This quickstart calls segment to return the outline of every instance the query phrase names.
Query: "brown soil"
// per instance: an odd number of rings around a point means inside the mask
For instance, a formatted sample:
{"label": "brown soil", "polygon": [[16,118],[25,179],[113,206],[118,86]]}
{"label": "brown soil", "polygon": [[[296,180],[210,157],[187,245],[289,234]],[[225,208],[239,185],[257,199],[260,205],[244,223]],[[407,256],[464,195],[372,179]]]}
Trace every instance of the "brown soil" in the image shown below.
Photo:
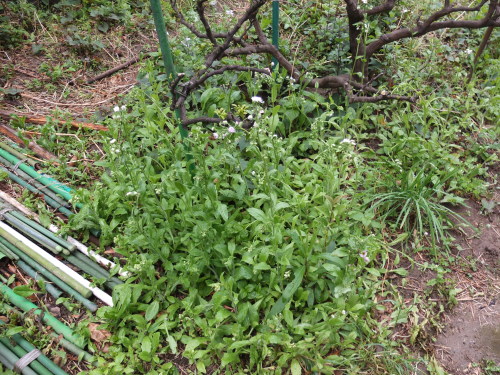
{"label": "brown soil", "polygon": [[481,204],[472,201],[468,202],[469,208],[463,208],[458,211],[479,231],[475,232],[472,228],[465,228],[464,232],[457,242],[458,255],[468,262],[475,263],[476,271],[466,275],[462,269],[456,273],[458,286],[468,294],[468,298],[459,299],[459,303],[450,314],[445,316],[445,327],[438,336],[433,346],[435,356],[449,373],[455,375],[463,374],[478,375],[484,373],[478,365],[484,360],[492,361],[500,367],[500,195],[492,197],[497,206],[487,215],[482,214],[483,208]]}
{"label": "brown soil", "polygon": [[[139,64],[134,64],[108,77],[90,84],[86,84],[87,80],[101,73],[136,57],[142,52],[152,51],[154,45],[155,37],[152,31],[147,35],[140,33],[136,34],[132,40],[125,36],[119,40],[109,40],[109,47],[90,58],[83,56],[79,57],[65,47],[63,40],[48,44],[47,48],[51,52],[34,56],[29,45],[23,46],[14,50],[0,50],[0,64],[4,67],[0,73],[0,83],[3,88],[14,88],[20,90],[20,95],[11,100],[4,99],[0,104],[0,109],[16,112],[21,112],[36,116],[52,114],[56,111],[65,113],[64,119],[70,118],[83,120],[88,119],[97,111],[109,112],[115,103],[136,84],[136,78]],[[48,74],[41,72],[41,67],[45,64],[52,66],[61,65],[71,59],[80,59],[83,63],[83,68],[71,73],[66,72],[62,78],[53,82]]]}

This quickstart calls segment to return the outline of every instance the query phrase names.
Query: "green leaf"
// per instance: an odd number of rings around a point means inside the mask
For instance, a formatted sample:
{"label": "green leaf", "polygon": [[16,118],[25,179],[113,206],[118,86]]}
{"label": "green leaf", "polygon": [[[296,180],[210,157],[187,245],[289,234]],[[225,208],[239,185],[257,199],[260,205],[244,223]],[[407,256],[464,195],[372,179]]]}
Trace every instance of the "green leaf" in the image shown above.
{"label": "green leaf", "polygon": [[231,363],[238,362],[240,361],[238,354],[234,353],[230,353],[226,352],[223,356],[221,362],[221,367],[224,367]]}
{"label": "green leaf", "polygon": [[280,202],[276,204],[275,208],[275,212],[277,212],[282,209],[290,207],[291,206],[287,203],[283,202]]}
{"label": "green leaf", "polygon": [[24,328],[21,326],[15,326],[17,327],[12,327],[8,329],[5,333],[5,336],[8,337],[15,336],[13,335],[18,334],[24,331]]}
{"label": "green leaf", "polygon": [[174,337],[170,336],[167,336],[167,341],[169,345],[170,349],[171,350],[173,354],[177,354],[177,342]]}
{"label": "green leaf", "polygon": [[269,312],[267,316],[267,319],[269,319],[278,314],[282,312],[286,305],[287,305],[288,301],[285,301],[281,296],[275,303]]}
{"label": "green leaf", "polygon": [[288,284],[283,293],[283,298],[287,300],[291,299],[291,298],[300,285],[302,281],[305,270],[305,267],[301,267],[296,271],[296,275],[293,281]]}
{"label": "green leaf", "polygon": [[21,285],[23,286],[18,286],[14,288],[13,289],[14,292],[20,296],[24,297],[28,297],[34,294],[38,293],[38,292],[25,285]]}
{"label": "green leaf", "polygon": [[249,214],[257,220],[263,222],[267,221],[266,220],[266,216],[265,213],[261,210],[256,208],[248,208],[247,211]]}
{"label": "green leaf", "polygon": [[159,309],[160,306],[158,301],[156,300],[152,302],[148,307],[145,314],[145,319],[148,321],[153,320],[151,319],[155,318],[158,313]]}
{"label": "green leaf", "polygon": [[227,206],[227,205],[219,203],[217,209],[217,213],[221,216],[224,221],[227,221],[229,217]]}
{"label": "green leaf", "polygon": [[402,268],[397,268],[399,269],[395,269],[390,272],[393,272],[401,276],[406,276],[408,275],[408,271],[406,269]]}
{"label": "green leaf", "polygon": [[301,375],[302,373],[302,369],[299,362],[295,359],[293,359],[290,367],[292,375]]}
{"label": "green leaf", "polygon": [[141,344],[141,348],[143,352],[147,353],[151,353],[152,345],[150,338],[147,336],[145,336]]}
{"label": "green leaf", "polygon": [[270,318],[282,312],[286,305],[292,297],[297,290],[301,284],[305,270],[305,267],[300,267],[296,272],[294,280],[287,285],[282,295],[276,302],[273,306],[268,314],[267,318]]}

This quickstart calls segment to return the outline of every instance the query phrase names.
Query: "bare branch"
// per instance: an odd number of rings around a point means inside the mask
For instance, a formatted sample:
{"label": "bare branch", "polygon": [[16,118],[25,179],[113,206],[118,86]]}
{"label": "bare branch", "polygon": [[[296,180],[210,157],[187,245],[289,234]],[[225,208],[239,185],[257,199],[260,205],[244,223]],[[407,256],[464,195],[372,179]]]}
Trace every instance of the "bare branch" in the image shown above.
{"label": "bare branch", "polygon": [[207,73],[202,77],[201,77],[196,81],[196,85],[192,85],[189,89],[193,89],[198,87],[205,82],[209,78],[218,75],[222,74],[227,71],[253,72],[269,75],[271,73],[269,69],[263,69],[243,66],[237,65],[227,65],[225,66]]}
{"label": "bare branch", "polygon": [[191,119],[187,119],[182,121],[182,125],[185,127],[198,123],[208,124],[211,123],[221,123],[223,120],[221,118],[217,118],[207,117],[202,116],[202,117],[195,118]]}
{"label": "bare branch", "polygon": [[206,34],[209,40],[215,45],[217,45],[217,42],[213,34],[209,24],[205,16],[204,7],[204,3],[208,0],[198,0],[197,3],[197,11],[201,21],[206,31]]}
{"label": "bare branch", "polygon": [[362,11],[363,14],[372,15],[374,15],[388,12],[394,8],[396,1],[397,0],[387,0],[385,3],[378,6],[376,6],[371,9]]}
{"label": "bare branch", "polygon": [[408,28],[398,29],[383,35],[376,40],[367,45],[365,57],[368,59],[377,51],[387,44],[406,38],[421,36],[430,32],[442,29],[451,28],[467,28],[471,29],[482,28],[492,26],[500,27],[500,14],[498,10],[498,0],[490,0],[489,9],[482,19],[476,20],[456,20],[452,19],[437,22],[438,19],[456,12],[466,12],[479,11],[488,0],[482,0],[479,5],[472,7],[456,7],[445,9],[444,8],[432,14],[429,18],[412,29]]}

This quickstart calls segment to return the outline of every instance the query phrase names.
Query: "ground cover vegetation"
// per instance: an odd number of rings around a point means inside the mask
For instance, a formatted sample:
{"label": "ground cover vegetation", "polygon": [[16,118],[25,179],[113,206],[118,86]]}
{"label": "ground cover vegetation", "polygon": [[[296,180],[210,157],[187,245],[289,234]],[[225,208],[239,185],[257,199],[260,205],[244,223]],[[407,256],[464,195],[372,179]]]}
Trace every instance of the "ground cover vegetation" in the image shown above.
{"label": "ground cover vegetation", "polygon": [[[77,194],[84,208],[70,220],[71,230],[83,233],[98,229],[101,249],[112,246],[131,277],[113,290],[114,307],[101,307],[95,318],[112,334],[106,353],[97,351],[98,363],[87,374],[247,373],[290,374],[411,374],[419,368],[434,374],[445,373],[428,349],[444,312],[456,304],[459,291],[450,275],[453,265],[464,260],[457,255],[449,228],[468,224],[452,211],[469,198],[489,200],[498,178],[491,172],[498,164],[500,108],[500,49],[488,47],[473,67],[473,60],[486,26],[497,25],[500,16],[497,1],[482,1],[476,6],[434,2],[379,3],[346,1],[282,1],[280,53],[270,43],[271,10],[267,1],[233,3],[221,1],[165,2],[165,15],[180,76],[171,85],[158,52],[144,63],[136,85],[104,123],[111,129],[100,138],[106,156],[92,167],[99,176]],[[120,20],[134,27],[132,2],[60,2],[50,5],[78,31],[91,26],[106,34]],[[411,266],[435,272],[423,295],[404,298],[400,290]],[[17,27],[5,30],[10,44],[25,43],[31,31]],[[189,138],[181,138],[175,111],[189,131]],[[80,43],[89,55],[100,48],[97,42]],[[61,165],[51,171],[63,177],[75,172]],[[88,337],[89,319],[79,323],[79,331]],[[55,152],[61,144],[46,140],[43,145]],[[493,32],[489,44],[499,46],[499,32]],[[42,133],[55,132],[53,123],[43,126]],[[41,9],[20,2],[21,9]],[[418,254],[429,260],[420,264]]]}

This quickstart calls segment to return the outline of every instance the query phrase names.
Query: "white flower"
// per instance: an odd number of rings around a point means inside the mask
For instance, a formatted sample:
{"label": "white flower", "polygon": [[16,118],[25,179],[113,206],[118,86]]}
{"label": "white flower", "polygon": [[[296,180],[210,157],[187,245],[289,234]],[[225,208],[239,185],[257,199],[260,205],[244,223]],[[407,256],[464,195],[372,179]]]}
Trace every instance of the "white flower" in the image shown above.
{"label": "white flower", "polygon": [[155,193],[159,195],[161,193],[161,189],[157,188],[155,189]]}
{"label": "white flower", "polygon": [[254,96],[251,98],[252,102],[257,103],[264,103],[264,101],[261,97],[257,96]]}
{"label": "white flower", "polygon": [[218,134],[214,132],[212,135],[214,139],[218,139],[219,137],[219,135]]}
{"label": "white flower", "polygon": [[111,139],[109,143],[112,144],[114,144],[116,141],[116,139]]}
{"label": "white flower", "polygon": [[360,253],[360,257],[366,262],[364,263],[369,263],[370,261],[370,259],[369,259],[367,250],[364,250],[364,251]]}
{"label": "white flower", "polygon": [[232,10],[227,10],[226,13],[226,15],[231,16],[233,16],[234,15],[234,11]]}
{"label": "white flower", "polygon": [[256,173],[253,169],[251,172],[252,176],[255,176]]}
{"label": "white flower", "polygon": [[134,196],[138,195],[138,192],[134,191],[129,191],[131,192],[127,192],[126,195],[127,196]]}
{"label": "white flower", "polygon": [[246,118],[249,120],[253,120],[253,116],[251,114]]}
{"label": "white flower", "polygon": [[231,126],[228,128],[228,132],[231,133],[235,133],[236,131],[237,130],[233,127]]}
{"label": "white flower", "polygon": [[466,54],[470,55],[473,51],[471,49],[467,48],[465,51]]}
{"label": "white flower", "polygon": [[345,315],[346,315],[346,311],[344,310],[342,310],[342,314]]}
{"label": "white flower", "polygon": [[367,4],[368,2],[368,0],[360,0],[363,2],[361,3]]}
{"label": "white flower", "polygon": [[291,273],[290,269],[289,271],[288,269],[284,274],[284,278],[287,279],[290,277]]}
{"label": "white flower", "polygon": [[274,67],[275,66],[275,62],[271,62],[271,66]]}
{"label": "white flower", "polygon": [[115,106],[113,109],[114,112],[119,112],[120,111],[120,107],[119,106]]}
{"label": "white flower", "polygon": [[341,144],[346,143],[353,145],[353,146],[357,144],[356,143],[354,140],[347,138],[344,139],[340,142]]}

